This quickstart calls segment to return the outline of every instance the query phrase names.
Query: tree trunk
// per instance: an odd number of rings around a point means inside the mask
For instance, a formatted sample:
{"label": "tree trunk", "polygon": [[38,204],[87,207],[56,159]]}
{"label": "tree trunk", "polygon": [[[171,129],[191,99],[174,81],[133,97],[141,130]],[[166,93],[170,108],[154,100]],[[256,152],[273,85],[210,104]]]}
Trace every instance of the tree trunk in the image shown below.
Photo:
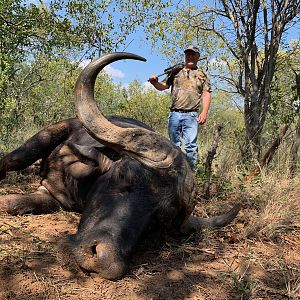
{"label": "tree trunk", "polygon": [[249,161],[254,160],[258,161],[260,157],[261,149],[261,134],[264,123],[265,117],[262,118],[261,115],[263,114],[262,109],[262,103],[264,103],[257,94],[252,91],[249,91],[250,97],[249,95],[250,100],[245,100],[244,119],[246,133],[245,154],[244,160]]}
{"label": "tree trunk", "polygon": [[296,127],[295,139],[294,140],[291,149],[291,156],[290,169],[290,173],[293,178],[296,174],[297,170],[298,151],[300,144],[300,118],[299,116],[298,121]]}
{"label": "tree trunk", "polygon": [[206,181],[204,185],[203,192],[203,196],[205,199],[209,199],[210,197],[210,191],[212,172],[212,162],[216,153],[216,150],[218,146],[218,141],[220,137],[223,126],[221,125],[216,125],[215,128],[215,132],[214,134],[212,143],[207,155],[205,166]]}
{"label": "tree trunk", "polygon": [[263,157],[249,172],[244,179],[248,180],[258,175],[259,174],[261,169],[266,166],[270,163],[274,155],[274,154],[278,148],[290,125],[291,124],[285,124],[280,130],[280,131],[278,135],[275,139],[272,144],[266,152]]}

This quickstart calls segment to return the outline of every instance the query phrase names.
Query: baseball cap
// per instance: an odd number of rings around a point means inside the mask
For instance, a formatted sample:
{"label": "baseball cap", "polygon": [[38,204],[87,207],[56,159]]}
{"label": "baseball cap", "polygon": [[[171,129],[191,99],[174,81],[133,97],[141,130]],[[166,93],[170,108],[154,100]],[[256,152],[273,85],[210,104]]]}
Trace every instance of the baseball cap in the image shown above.
{"label": "baseball cap", "polygon": [[184,53],[190,50],[191,51],[198,53],[200,56],[200,52],[198,48],[199,47],[193,46],[195,45],[190,45],[189,47],[185,49]]}

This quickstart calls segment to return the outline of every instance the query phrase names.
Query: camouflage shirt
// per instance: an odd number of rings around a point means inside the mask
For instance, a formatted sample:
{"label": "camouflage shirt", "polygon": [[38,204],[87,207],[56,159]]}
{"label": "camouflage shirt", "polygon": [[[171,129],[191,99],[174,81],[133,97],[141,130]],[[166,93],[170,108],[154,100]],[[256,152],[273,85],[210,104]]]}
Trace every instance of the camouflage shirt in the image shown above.
{"label": "camouflage shirt", "polygon": [[171,104],[170,109],[179,109],[186,110],[197,111],[199,108],[201,97],[204,91],[211,92],[211,88],[209,76],[200,69],[190,70],[183,69],[176,74],[171,74],[163,80],[171,87]]}

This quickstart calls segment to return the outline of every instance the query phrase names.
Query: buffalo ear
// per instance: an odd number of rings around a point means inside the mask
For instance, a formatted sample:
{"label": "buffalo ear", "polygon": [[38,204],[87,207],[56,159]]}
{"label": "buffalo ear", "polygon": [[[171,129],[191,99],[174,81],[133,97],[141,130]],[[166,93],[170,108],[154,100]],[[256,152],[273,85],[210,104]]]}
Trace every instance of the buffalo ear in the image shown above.
{"label": "buffalo ear", "polygon": [[[98,173],[103,174],[107,172],[111,167],[114,161],[101,151],[105,151],[105,147],[93,147],[76,144],[77,143],[68,142],[67,144],[74,154],[78,158],[80,162],[76,163],[83,169],[80,172],[80,167],[79,167],[77,172],[73,171],[72,175],[77,178],[82,178],[90,175],[83,171],[84,170],[90,170],[90,173],[93,173],[95,168],[85,162],[88,160],[97,164]],[[80,176],[81,172],[84,173]]]}
{"label": "buffalo ear", "polygon": [[77,156],[82,160],[88,159],[96,162],[98,158],[98,152],[96,148],[88,146],[76,144],[77,143],[67,142],[68,147],[73,151],[76,156]]}

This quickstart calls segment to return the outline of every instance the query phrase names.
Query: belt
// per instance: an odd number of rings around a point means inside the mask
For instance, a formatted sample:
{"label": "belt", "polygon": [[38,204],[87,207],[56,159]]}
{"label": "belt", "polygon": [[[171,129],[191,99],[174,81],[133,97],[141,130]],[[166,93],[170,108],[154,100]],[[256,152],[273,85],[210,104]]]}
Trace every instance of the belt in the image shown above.
{"label": "belt", "polygon": [[185,113],[194,112],[198,112],[198,110],[191,110],[177,109],[170,109],[171,112],[176,112]]}

